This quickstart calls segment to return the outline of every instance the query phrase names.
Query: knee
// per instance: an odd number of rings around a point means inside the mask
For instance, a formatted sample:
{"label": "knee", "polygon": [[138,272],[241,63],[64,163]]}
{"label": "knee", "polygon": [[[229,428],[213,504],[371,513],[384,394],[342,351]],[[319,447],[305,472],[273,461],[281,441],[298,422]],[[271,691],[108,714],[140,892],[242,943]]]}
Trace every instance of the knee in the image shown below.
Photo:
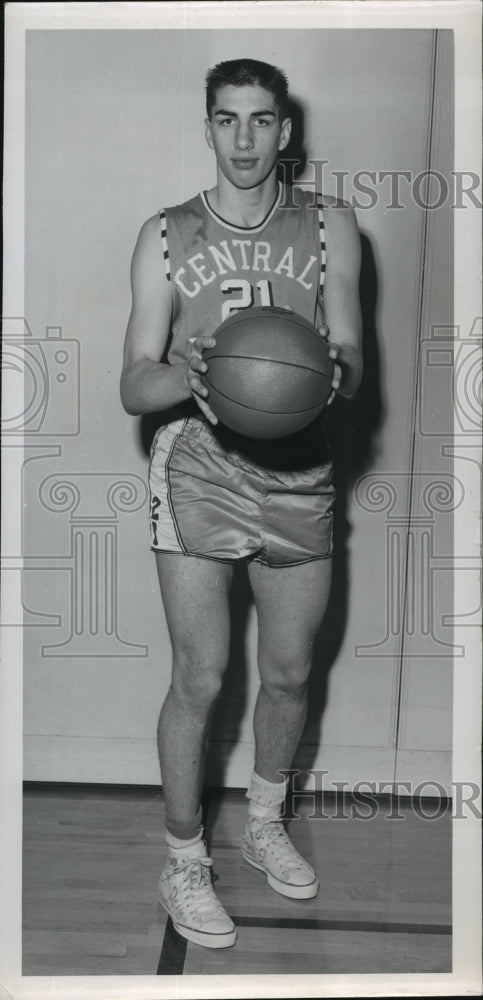
{"label": "knee", "polygon": [[171,689],[176,699],[192,712],[203,715],[207,713],[214,703],[220,691],[226,666],[226,658],[221,651],[217,656],[213,651],[209,657],[200,650],[184,650],[176,652],[173,659],[173,671]]}
{"label": "knee", "polygon": [[272,697],[289,697],[294,700],[302,701],[306,698],[308,682],[311,664],[311,657],[305,658],[292,658],[285,656],[281,656],[276,659],[272,659],[260,666],[260,672],[264,689]]}

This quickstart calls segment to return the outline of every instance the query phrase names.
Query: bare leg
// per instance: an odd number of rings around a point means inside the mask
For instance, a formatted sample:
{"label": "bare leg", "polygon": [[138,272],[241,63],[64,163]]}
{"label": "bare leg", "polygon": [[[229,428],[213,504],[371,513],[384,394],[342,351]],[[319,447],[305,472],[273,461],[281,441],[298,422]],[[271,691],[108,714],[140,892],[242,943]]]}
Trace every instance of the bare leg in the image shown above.
{"label": "bare leg", "polygon": [[290,768],[301,737],[307,710],[307,682],[311,666],[313,643],[327,606],[331,576],[331,559],[325,559],[287,568],[270,568],[254,562],[249,565],[249,573],[258,615],[259,643],[259,665],[261,684],[254,715],[255,747],[255,772],[267,781],[275,783],[282,780],[281,770]]}
{"label": "bare leg", "polygon": [[230,565],[177,554],[157,553],[157,567],[173,652],[173,665],[171,685],[161,711],[158,730],[158,743],[166,811],[166,827],[174,836],[187,839],[195,836],[199,828],[199,813],[208,727],[212,708],[219,692],[228,657],[229,645],[229,621],[228,598],[233,569]]}

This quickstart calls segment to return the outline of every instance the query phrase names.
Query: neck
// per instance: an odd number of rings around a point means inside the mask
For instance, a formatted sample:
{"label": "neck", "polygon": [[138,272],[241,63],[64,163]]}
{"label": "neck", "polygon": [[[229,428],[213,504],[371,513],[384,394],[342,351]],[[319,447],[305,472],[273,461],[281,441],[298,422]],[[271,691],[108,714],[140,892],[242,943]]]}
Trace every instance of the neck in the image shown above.
{"label": "neck", "polygon": [[209,203],[215,211],[227,221],[235,225],[250,227],[259,225],[269,212],[276,198],[278,187],[275,170],[259,185],[250,189],[240,189],[231,184],[220,171],[219,173],[216,186],[208,192]]}

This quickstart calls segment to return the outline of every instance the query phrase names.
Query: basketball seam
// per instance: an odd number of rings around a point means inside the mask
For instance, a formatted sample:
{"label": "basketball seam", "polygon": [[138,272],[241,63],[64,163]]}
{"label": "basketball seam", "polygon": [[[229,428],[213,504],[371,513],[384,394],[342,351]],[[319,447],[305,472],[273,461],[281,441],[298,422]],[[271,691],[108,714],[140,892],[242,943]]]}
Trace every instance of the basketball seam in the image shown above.
{"label": "basketball seam", "polygon": [[[249,320],[255,321],[270,314],[261,312],[255,316],[253,316],[254,309],[247,310],[243,309],[240,312],[228,317],[224,325],[230,321],[226,329],[232,329],[240,322],[245,322],[247,318],[245,313],[250,312]],[[304,317],[298,318],[297,314],[287,312],[283,319],[290,319],[292,323],[316,337],[319,342],[322,339],[320,334],[311,325],[308,321],[304,321]],[[219,329],[214,332],[214,336],[223,336],[225,331]]]}
{"label": "basketball seam", "polygon": [[312,412],[310,411],[320,409],[325,405],[325,401],[308,408],[300,410],[280,411],[275,411],[259,409],[254,410],[253,406],[235,400],[228,396],[211,383],[205,374],[204,379],[207,384],[219,395],[226,399],[229,402],[258,414],[265,414],[276,417],[283,416],[296,416],[300,414]]}
{"label": "basketball seam", "polygon": [[331,380],[332,376],[321,370],[314,368],[295,362],[285,361],[278,359],[258,357],[254,356],[229,354],[229,355],[216,354],[206,360],[209,366],[209,361],[222,360],[246,360],[262,362],[267,362],[276,365],[285,365],[286,367],[295,368],[305,371],[311,372],[318,375],[321,375],[325,378]]}

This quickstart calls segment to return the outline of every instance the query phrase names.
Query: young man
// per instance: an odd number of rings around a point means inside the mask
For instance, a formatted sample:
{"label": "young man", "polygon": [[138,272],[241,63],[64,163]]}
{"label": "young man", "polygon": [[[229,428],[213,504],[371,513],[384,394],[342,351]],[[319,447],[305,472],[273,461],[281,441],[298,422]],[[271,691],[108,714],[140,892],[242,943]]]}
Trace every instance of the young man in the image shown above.
{"label": "young man", "polygon": [[272,889],[290,898],[312,898],[319,888],[315,872],[292,846],[279,816],[287,788],[282,771],[290,769],[306,717],[306,692],[313,642],[324,613],[329,592],[331,568],[332,466],[319,421],[296,435],[269,445],[238,436],[219,425],[199,376],[204,372],[203,349],[214,345],[213,332],[232,311],[256,305],[276,305],[302,314],[329,338],[335,365],[333,390],[351,396],[361,378],[360,317],[358,294],[360,243],[353,212],[346,206],[297,189],[288,194],[276,179],[277,155],[288,145],[291,123],[286,113],[287,81],[282,71],[264,63],[245,59],[221,63],[207,74],[206,140],[216,155],[217,183],[213,188],[148,220],[141,229],[132,262],[132,310],[127,331],[121,387],[123,405],[130,414],[168,411],[152,445],[150,469],[152,541],[173,652],[172,682],[160,715],[159,748],[166,812],[167,863],[160,880],[160,898],[182,936],[211,948],[232,946],[237,930],[214,893],[202,831],[200,802],[209,721],[227,663],[229,644],[229,592],[235,561],[245,557],[258,616],[260,689],[254,715],[255,760],[248,790],[248,817],[242,845],[243,857],[263,873]]}

